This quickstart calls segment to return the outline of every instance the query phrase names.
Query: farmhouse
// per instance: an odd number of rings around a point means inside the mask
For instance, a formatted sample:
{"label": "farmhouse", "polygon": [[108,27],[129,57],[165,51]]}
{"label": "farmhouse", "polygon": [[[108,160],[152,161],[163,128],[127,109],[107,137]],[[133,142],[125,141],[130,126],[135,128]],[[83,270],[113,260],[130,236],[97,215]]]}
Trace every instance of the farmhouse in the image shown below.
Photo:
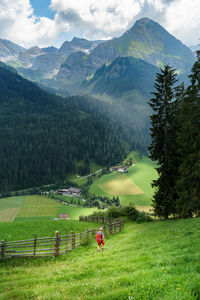
{"label": "farmhouse", "polygon": [[129,167],[122,167],[118,169],[118,172],[123,173],[127,173],[128,172],[127,168]]}
{"label": "farmhouse", "polygon": [[119,166],[113,166],[115,167],[111,167],[110,170],[113,171],[117,171],[119,168]]}
{"label": "farmhouse", "polygon": [[57,193],[58,191],[58,195],[59,194],[67,196],[70,196],[79,197],[81,192],[81,189],[77,189],[77,188],[70,187],[69,189],[58,189]]}
{"label": "farmhouse", "polygon": [[69,219],[68,215],[66,214],[60,214],[59,217],[60,220],[64,220]]}

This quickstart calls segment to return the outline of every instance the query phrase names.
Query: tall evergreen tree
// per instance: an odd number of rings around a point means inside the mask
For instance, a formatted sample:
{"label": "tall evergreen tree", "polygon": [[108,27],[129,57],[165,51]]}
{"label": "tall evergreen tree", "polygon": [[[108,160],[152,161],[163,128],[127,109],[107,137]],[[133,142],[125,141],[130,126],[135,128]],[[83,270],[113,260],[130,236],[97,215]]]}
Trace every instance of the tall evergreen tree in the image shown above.
{"label": "tall evergreen tree", "polygon": [[154,96],[149,103],[153,110],[153,113],[151,117],[151,123],[152,127],[150,128],[151,132],[152,141],[149,147],[150,157],[152,160],[157,162],[158,166],[156,169],[158,173],[158,179],[153,182],[152,186],[156,188],[156,191],[153,198],[153,203],[156,214],[161,217],[168,218],[169,215],[176,213],[176,198],[175,183],[177,179],[177,175],[176,146],[176,137],[175,133],[176,123],[176,115],[178,103],[175,101],[176,89],[174,85],[176,81],[176,77],[175,70],[170,67],[167,64],[157,75],[155,84],[154,85],[156,91],[152,93]]}
{"label": "tall evergreen tree", "polygon": [[185,217],[190,217],[194,214],[199,215],[200,213],[200,50],[197,53],[197,60],[193,66],[191,75],[189,77],[191,82],[185,93],[181,106],[180,115],[181,125],[180,130],[178,136],[178,145],[181,161],[179,169],[179,179],[176,186],[179,197],[177,203],[177,209],[180,216]]}

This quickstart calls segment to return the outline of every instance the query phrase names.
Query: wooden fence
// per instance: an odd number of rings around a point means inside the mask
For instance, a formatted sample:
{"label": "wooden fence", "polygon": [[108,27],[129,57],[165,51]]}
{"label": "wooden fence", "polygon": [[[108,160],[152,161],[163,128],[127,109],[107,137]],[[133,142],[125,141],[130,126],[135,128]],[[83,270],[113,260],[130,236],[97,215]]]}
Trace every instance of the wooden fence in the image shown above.
{"label": "wooden fence", "polygon": [[[90,240],[95,240],[96,236],[98,228],[88,229],[83,232],[76,233],[72,231],[69,233],[66,229],[66,234],[61,236],[57,230],[54,237],[46,237],[38,238],[36,234],[33,239],[14,241],[7,242],[6,239],[1,241],[0,248],[0,258],[2,259],[14,257],[35,257],[54,256],[58,256],[72,250],[81,245],[86,245]],[[115,219],[96,217],[84,217],[80,216],[78,221],[94,222],[103,223],[102,227],[105,235],[110,234],[114,234],[121,231],[123,228],[123,219]]]}

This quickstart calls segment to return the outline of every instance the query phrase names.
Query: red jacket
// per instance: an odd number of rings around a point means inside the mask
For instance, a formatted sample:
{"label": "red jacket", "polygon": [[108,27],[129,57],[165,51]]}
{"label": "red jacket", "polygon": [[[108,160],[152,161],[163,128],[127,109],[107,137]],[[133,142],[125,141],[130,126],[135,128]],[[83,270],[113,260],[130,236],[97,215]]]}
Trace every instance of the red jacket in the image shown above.
{"label": "red jacket", "polygon": [[103,241],[104,237],[104,236],[103,232],[99,231],[98,230],[96,237],[97,242],[99,242]]}

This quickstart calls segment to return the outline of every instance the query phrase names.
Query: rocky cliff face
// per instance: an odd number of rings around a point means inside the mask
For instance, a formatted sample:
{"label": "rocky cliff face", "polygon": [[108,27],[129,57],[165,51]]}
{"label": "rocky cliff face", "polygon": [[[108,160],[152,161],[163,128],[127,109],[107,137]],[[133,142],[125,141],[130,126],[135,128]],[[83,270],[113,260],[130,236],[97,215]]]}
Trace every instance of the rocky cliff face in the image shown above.
{"label": "rocky cliff face", "polygon": [[0,39],[0,60],[2,61],[6,61],[6,62],[12,57],[16,57],[19,53],[20,52],[25,51],[26,49],[20,46],[9,41],[4,39]]}
{"label": "rocky cliff face", "polygon": [[88,67],[84,66],[84,62],[87,58],[87,54],[83,53],[85,52],[77,51],[79,52],[75,52],[71,53],[61,65],[59,72],[57,75],[57,80],[67,80],[78,81],[85,77],[87,74],[87,68]]}

